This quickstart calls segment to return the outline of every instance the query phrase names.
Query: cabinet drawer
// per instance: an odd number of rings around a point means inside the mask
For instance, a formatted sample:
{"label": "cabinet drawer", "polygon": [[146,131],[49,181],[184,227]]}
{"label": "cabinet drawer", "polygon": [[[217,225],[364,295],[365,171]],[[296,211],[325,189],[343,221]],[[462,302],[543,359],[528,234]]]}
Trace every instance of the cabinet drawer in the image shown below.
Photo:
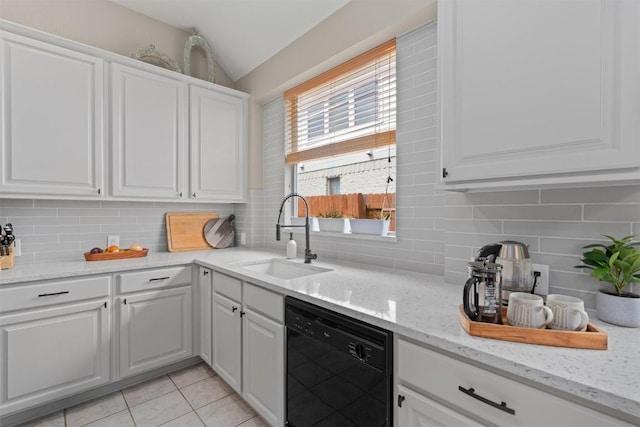
{"label": "cabinet drawer", "polygon": [[[399,382],[424,391],[426,395],[447,403],[485,421],[504,426],[576,425],[598,427],[606,425],[631,425],[564,399],[460,361],[403,340],[397,339],[397,364]],[[481,397],[500,406],[504,401],[506,408],[497,408],[485,401],[480,400]],[[507,408],[514,410],[513,414],[506,412]],[[467,390],[469,394],[462,391],[459,387]]]}
{"label": "cabinet drawer", "polygon": [[244,283],[243,305],[261,313],[279,322],[284,323],[284,301],[282,296],[249,283]]}
{"label": "cabinet drawer", "polygon": [[191,283],[191,266],[149,270],[137,272],[118,274],[118,293],[125,293],[143,290],[154,289],[189,284]]}
{"label": "cabinet drawer", "polygon": [[110,295],[110,286],[111,280],[110,276],[102,276],[98,277],[89,277],[72,280],[66,280],[43,282],[27,285],[21,285],[13,287],[8,287],[0,289],[0,312],[5,312],[31,308],[54,304],[58,304],[103,297]]}
{"label": "cabinet drawer", "polygon": [[213,287],[214,291],[227,297],[238,302],[240,302],[242,298],[242,284],[241,280],[216,272],[213,272]]}

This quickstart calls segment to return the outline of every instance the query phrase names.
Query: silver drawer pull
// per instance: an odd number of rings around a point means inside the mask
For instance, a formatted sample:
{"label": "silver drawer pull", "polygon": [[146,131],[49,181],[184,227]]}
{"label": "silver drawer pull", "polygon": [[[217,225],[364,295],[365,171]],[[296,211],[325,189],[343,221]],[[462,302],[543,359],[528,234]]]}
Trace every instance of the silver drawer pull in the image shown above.
{"label": "silver drawer pull", "polygon": [[508,407],[506,402],[503,401],[499,404],[488,399],[475,393],[475,389],[471,387],[466,389],[459,385],[459,390],[468,395],[480,401],[493,407],[508,413],[515,416],[515,410]]}
{"label": "silver drawer pull", "polygon": [[69,291],[62,291],[60,292],[51,293],[39,294],[38,297],[56,296],[57,295],[69,294]]}
{"label": "silver drawer pull", "polygon": [[166,276],[166,277],[153,278],[149,279],[149,282],[158,281],[160,281],[170,279],[170,276]]}

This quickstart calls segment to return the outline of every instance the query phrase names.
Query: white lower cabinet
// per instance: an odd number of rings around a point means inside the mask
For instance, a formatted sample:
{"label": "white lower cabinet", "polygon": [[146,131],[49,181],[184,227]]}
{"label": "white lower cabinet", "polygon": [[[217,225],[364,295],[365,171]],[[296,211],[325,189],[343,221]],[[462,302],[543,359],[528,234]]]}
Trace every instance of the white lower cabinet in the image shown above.
{"label": "white lower cabinet", "polygon": [[[191,273],[191,267],[180,267],[176,268],[157,269],[140,272],[118,274],[118,286],[120,294],[115,302],[118,308],[119,332],[120,378],[136,374],[193,356],[193,343],[192,332],[193,324]],[[134,293],[122,293],[126,290],[139,290]]]}
{"label": "white lower cabinet", "polygon": [[282,380],[284,376],[284,329],[283,325],[245,307],[243,319],[242,388],[245,399],[268,421],[274,425],[282,425],[284,400],[284,384]]}
{"label": "white lower cabinet", "polygon": [[262,418],[274,426],[282,426],[284,422],[284,409],[285,377],[284,372],[285,352],[284,301],[282,296],[232,277],[213,272],[212,336],[212,349],[213,369],[251,404]]}
{"label": "white lower cabinet", "polygon": [[542,425],[594,427],[611,426],[631,426],[631,424],[505,377],[487,370],[458,360],[438,352],[402,339],[396,339],[397,401],[400,407],[396,409],[399,427],[440,425],[453,426],[457,425],[538,426]]}
{"label": "white lower cabinet", "polygon": [[480,426],[482,425],[441,404],[429,398],[400,385],[397,389],[401,402],[398,403],[397,414],[398,426],[403,427],[463,427]]}
{"label": "white lower cabinet", "polygon": [[[0,316],[0,402],[0,414],[7,415],[110,382],[110,336],[111,332],[110,277],[94,278],[53,282],[4,288],[0,292],[4,307]],[[34,309],[26,305],[27,300],[31,302]]]}
{"label": "white lower cabinet", "polygon": [[242,320],[240,316],[241,306],[239,302],[232,300],[214,292],[212,308],[213,314],[213,323],[212,327],[213,337],[213,348],[212,352],[213,360],[213,368],[236,392],[241,392],[241,332],[242,328],[241,324]]}

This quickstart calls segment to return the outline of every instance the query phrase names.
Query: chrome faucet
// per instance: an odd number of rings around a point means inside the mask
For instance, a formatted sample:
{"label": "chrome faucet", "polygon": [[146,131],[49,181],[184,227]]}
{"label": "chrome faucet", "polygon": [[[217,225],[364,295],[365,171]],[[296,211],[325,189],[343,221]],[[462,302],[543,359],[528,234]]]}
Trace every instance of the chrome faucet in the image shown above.
{"label": "chrome faucet", "polygon": [[[317,259],[317,254],[311,252],[310,247],[310,239],[309,216],[309,209],[307,201],[303,196],[296,193],[292,193],[284,197],[280,207],[279,214],[276,226],[276,240],[279,241],[281,240],[281,235],[280,228],[299,227],[305,227],[305,239],[306,239],[304,263],[310,263],[312,259]],[[306,214],[305,221],[305,225],[281,225],[280,223],[284,205],[287,200],[293,197],[298,197],[304,202],[305,206]]]}

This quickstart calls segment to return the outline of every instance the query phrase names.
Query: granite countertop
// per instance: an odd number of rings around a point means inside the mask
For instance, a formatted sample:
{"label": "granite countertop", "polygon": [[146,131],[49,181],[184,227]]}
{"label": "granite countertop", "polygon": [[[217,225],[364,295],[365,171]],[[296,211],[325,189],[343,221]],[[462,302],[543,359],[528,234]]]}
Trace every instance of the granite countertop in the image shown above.
{"label": "granite countertop", "polygon": [[285,295],[290,295],[384,328],[401,335],[472,361],[477,364],[498,367],[501,373],[539,386],[548,391],[556,390],[571,396],[582,404],[596,404],[601,410],[640,423],[640,328],[624,328],[600,322],[596,319],[590,319],[608,334],[608,350],[575,349],[516,343],[470,336],[461,327],[458,320],[458,307],[461,302],[462,286],[444,283],[443,277],[331,260],[315,260],[312,265],[328,268],[332,271],[288,280],[279,279],[242,268],[241,264],[277,257],[284,258],[283,253],[239,247],[221,250],[175,253],[158,253],[142,258],[117,261],[48,263],[18,267],[0,272],[0,286],[8,286],[33,281],[96,274],[106,274],[120,271],[188,264],[192,262],[234,275]]}

